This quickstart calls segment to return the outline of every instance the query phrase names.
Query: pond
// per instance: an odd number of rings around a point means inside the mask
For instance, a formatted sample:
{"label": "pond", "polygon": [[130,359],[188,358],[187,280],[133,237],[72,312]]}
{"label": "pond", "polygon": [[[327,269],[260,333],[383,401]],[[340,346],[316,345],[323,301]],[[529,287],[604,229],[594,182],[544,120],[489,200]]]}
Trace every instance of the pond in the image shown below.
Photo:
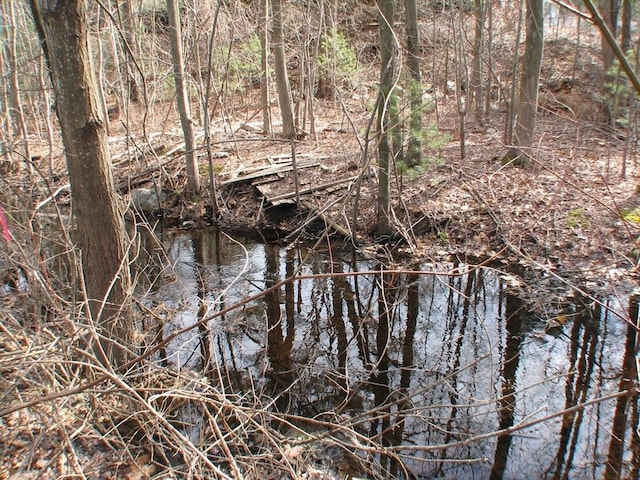
{"label": "pond", "polygon": [[[359,454],[335,461],[342,475],[365,478],[492,479],[550,478],[560,479],[639,478],[638,398],[627,394],[635,377],[635,331],[629,324],[628,298],[578,299],[553,320],[557,328],[545,329],[551,319],[532,314],[510,288],[503,272],[460,263],[416,264],[409,270],[384,271],[378,263],[353,254],[269,245],[245,239],[234,239],[217,230],[167,233],[161,236],[162,249],[153,250],[163,262],[149,262],[146,301],[165,321],[155,327],[160,338],[210,317],[208,322],[172,339],[156,360],[201,372],[239,401],[257,401],[287,416],[289,429],[313,430],[320,421],[331,421],[338,427],[331,433],[343,447],[354,444]],[[385,456],[367,453],[373,444],[385,446]],[[363,454],[376,471],[362,467]],[[199,434],[196,420],[189,435]]]}

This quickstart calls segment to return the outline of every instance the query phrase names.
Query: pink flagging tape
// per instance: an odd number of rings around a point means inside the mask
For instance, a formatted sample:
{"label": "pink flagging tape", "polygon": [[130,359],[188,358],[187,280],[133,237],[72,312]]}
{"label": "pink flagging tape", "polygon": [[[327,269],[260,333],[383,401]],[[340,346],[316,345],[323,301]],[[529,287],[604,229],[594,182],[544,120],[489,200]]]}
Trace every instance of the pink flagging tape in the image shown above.
{"label": "pink flagging tape", "polygon": [[2,231],[2,233],[4,237],[7,242],[11,242],[12,238],[12,236],[9,229],[7,220],[3,209],[1,205],[0,206],[0,227]]}

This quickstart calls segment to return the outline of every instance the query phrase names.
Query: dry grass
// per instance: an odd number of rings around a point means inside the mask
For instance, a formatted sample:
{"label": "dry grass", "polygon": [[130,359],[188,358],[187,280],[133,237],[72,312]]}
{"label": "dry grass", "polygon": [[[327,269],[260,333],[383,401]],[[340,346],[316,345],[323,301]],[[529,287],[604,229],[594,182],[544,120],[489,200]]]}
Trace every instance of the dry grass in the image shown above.
{"label": "dry grass", "polygon": [[[82,298],[67,302],[53,291],[73,292],[73,277],[50,278],[63,272],[43,268],[53,263],[75,264],[77,260],[71,244],[57,257],[48,256],[54,238],[42,237],[38,252],[19,249],[18,245],[32,244],[28,240],[29,228],[13,229],[14,240],[0,252],[0,261],[6,274],[9,266],[24,274],[23,282],[5,278],[2,293],[3,305],[0,318],[0,478],[25,479],[84,478],[292,478],[337,479],[339,467],[333,464],[327,452],[333,450],[357,453],[359,443],[347,444],[336,437],[357,437],[350,426],[338,426],[332,421],[314,421],[314,434],[307,433],[285,414],[276,413],[275,400],[253,390],[240,395],[225,392],[223,375],[208,378],[196,372],[166,367],[149,358],[137,362],[127,369],[118,370],[101,364],[86,343],[96,329],[83,314]],[[14,209],[8,214],[13,221],[18,215]],[[370,450],[376,446],[369,442],[365,449]]]}

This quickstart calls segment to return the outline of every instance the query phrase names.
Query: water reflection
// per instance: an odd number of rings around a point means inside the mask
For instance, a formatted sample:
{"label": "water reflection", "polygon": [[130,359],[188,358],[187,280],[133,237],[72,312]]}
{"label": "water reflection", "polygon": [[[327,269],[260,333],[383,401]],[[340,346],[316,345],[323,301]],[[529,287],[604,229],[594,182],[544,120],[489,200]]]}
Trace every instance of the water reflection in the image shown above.
{"label": "water reflection", "polygon": [[[163,313],[154,322],[162,337],[235,304],[240,306],[172,340],[159,359],[180,367],[203,370],[220,388],[248,403],[257,400],[305,429],[327,421],[350,429],[351,438],[338,428],[322,434],[340,436],[342,451],[363,452],[369,444],[384,445],[384,453],[376,456],[350,455],[345,461],[354,475],[384,478],[481,478],[504,479],[535,478],[563,479],[636,478],[639,453],[637,396],[625,394],[634,388],[636,329],[620,317],[630,318],[617,301],[573,306],[569,320],[554,337],[543,332],[544,322],[527,311],[521,300],[510,294],[494,271],[461,265],[416,265],[410,272],[386,271],[378,264],[355,258],[232,240],[216,231],[166,234],[162,240],[169,264],[147,295],[149,309]],[[255,302],[243,300],[262,291],[268,292]],[[349,470],[336,459],[336,469]],[[275,288],[282,279],[292,279]]]}
{"label": "water reflection", "polygon": [[[523,339],[521,330],[523,318],[526,314],[521,300],[505,292],[503,304],[506,310],[502,316],[505,320],[505,338],[503,352],[501,359],[501,378],[502,382],[500,394],[497,400],[497,407],[499,414],[499,430],[506,430],[514,426],[516,403],[516,377],[520,356],[520,350]],[[491,479],[503,479],[506,467],[513,436],[507,433],[499,437],[497,442],[493,465],[490,476]]]}

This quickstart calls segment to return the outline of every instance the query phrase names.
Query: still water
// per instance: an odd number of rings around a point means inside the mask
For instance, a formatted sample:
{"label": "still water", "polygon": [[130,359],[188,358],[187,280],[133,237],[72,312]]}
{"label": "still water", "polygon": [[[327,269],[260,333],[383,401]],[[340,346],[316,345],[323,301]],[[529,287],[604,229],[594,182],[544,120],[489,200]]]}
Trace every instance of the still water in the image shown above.
{"label": "still water", "polygon": [[[157,339],[211,316],[205,327],[196,328],[171,340],[157,360],[204,373],[228,393],[246,401],[259,397],[275,411],[297,418],[332,420],[358,433],[351,441],[365,447],[369,441],[386,447],[390,455],[375,459],[379,478],[471,479],[571,479],[638,478],[640,451],[637,397],[619,393],[632,389],[635,376],[635,332],[629,325],[628,299],[614,298],[576,302],[557,317],[560,328],[545,330],[548,319],[529,313],[520,299],[510,293],[500,272],[461,264],[416,264],[408,271],[383,271],[378,263],[351,255],[235,240],[216,230],[162,234],[162,250],[155,250],[147,268],[147,303],[165,321],[157,327]],[[266,290],[256,301],[244,300]]]}

